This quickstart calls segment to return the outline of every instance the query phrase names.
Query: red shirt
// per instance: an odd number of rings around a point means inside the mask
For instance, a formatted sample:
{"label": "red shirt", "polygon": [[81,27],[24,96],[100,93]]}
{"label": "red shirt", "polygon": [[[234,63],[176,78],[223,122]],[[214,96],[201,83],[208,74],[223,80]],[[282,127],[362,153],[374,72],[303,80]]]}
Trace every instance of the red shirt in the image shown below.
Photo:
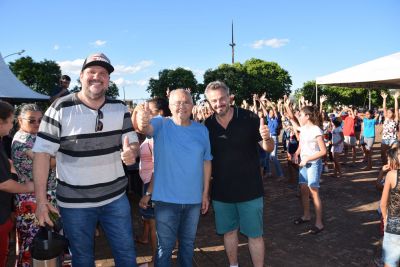
{"label": "red shirt", "polygon": [[346,136],[355,136],[355,119],[350,116],[347,116],[344,121],[343,130],[343,135]]}

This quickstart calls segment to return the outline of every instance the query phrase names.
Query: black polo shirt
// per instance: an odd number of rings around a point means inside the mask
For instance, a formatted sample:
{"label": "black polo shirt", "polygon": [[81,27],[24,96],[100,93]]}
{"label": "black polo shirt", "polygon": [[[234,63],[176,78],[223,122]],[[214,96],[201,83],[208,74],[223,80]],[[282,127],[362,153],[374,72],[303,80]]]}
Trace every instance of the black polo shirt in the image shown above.
{"label": "black polo shirt", "polygon": [[[10,193],[3,191],[0,190],[0,224],[4,224],[10,216],[11,212],[12,204],[11,200],[13,195]],[[0,141],[0,183],[2,183],[10,179],[11,175],[10,170],[10,163],[7,156],[2,143]]]}
{"label": "black polo shirt", "polygon": [[258,146],[258,142],[262,140],[259,131],[260,120],[256,114],[250,111],[234,107],[234,114],[232,119],[229,123],[227,129],[224,129],[217,121],[214,115],[205,120],[205,124],[209,131],[212,155],[213,155],[212,166],[212,175],[211,196],[213,200],[232,203],[246,201],[262,197],[264,192],[262,178],[260,172]]}

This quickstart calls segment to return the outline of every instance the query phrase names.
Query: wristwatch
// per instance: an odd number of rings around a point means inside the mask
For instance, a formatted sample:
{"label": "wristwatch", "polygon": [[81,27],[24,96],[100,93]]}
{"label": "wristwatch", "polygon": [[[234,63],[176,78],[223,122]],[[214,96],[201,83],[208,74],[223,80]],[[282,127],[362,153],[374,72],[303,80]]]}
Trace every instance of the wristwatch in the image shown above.
{"label": "wristwatch", "polygon": [[152,193],[147,191],[146,190],[145,196],[150,196],[151,198],[152,194]]}

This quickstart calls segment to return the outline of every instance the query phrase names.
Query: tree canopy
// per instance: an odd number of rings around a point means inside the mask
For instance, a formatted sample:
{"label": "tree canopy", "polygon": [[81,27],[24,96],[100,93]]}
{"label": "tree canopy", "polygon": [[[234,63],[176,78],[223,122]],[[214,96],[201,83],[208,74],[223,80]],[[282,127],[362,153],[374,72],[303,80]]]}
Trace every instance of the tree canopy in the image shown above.
{"label": "tree canopy", "polygon": [[282,68],[276,62],[269,62],[259,59],[253,58],[242,63],[236,63],[232,65],[227,64],[223,64],[214,70],[210,69],[205,72],[204,77],[204,83],[205,87],[210,81],[220,80],[226,83],[235,97],[236,101],[251,100],[254,93],[259,94],[266,93],[267,98],[274,100],[281,98],[286,94],[290,94],[290,88],[292,84],[291,78],[288,72]]}
{"label": "tree canopy", "polygon": [[[363,88],[352,88],[332,86],[318,85],[318,95],[326,95],[328,99],[324,102],[329,106],[333,107],[340,104],[343,105],[351,105],[359,107],[366,107],[368,104],[368,90]],[[295,91],[295,97],[297,98],[302,95],[307,99],[315,103],[315,80],[304,82],[302,89],[301,87]],[[383,104],[380,95],[381,90],[371,90],[371,105],[377,107]],[[388,98],[388,105],[392,104],[392,100]],[[389,90],[382,90],[386,92]]]}
{"label": "tree canopy", "polygon": [[13,62],[10,62],[9,64],[11,71],[15,74],[18,79],[26,85],[31,88],[36,92],[44,94],[49,95],[54,87],[58,82],[61,76],[61,70],[59,66],[55,61],[47,60],[46,59],[40,62],[34,62],[32,58],[28,56],[29,57],[22,57]]}
{"label": "tree canopy", "polygon": [[190,88],[193,97],[197,100],[202,92],[199,91],[198,84],[192,71],[180,67],[175,69],[164,69],[160,71],[158,75],[158,79],[154,78],[151,78],[147,90],[151,95],[151,97],[166,97],[166,91],[168,88],[172,90],[180,88]]}

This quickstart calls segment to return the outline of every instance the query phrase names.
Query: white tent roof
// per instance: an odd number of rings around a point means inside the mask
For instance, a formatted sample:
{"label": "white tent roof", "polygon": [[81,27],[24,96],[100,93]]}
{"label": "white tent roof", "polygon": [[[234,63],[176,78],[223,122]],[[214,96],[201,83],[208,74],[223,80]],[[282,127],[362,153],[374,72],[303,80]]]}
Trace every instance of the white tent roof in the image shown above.
{"label": "white tent roof", "polygon": [[5,62],[0,52],[0,99],[12,102],[38,101],[49,101],[49,96],[35,92],[30,88],[24,84],[14,75]]}
{"label": "white tent roof", "polygon": [[321,77],[316,77],[316,84],[323,85],[327,85],[347,87],[368,88],[400,88],[400,52],[383,57],[358,65]]}

